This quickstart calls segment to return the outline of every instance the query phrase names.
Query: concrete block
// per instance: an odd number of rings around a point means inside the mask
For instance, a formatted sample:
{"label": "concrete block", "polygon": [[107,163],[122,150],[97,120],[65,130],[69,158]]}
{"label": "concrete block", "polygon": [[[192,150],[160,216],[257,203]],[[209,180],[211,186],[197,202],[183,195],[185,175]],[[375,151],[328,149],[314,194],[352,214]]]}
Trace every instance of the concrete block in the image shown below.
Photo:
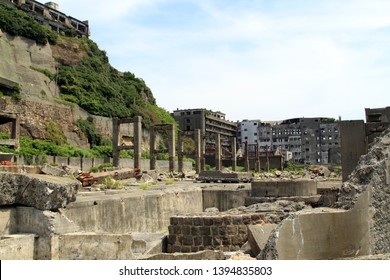
{"label": "concrete block", "polygon": [[47,211],[49,210],[42,211],[31,207],[16,207],[16,221],[14,227],[17,232],[34,233],[40,236],[38,238],[45,237],[55,235],[63,234],[72,233],[80,231],[80,228],[72,221],[61,212],[64,211],[60,208],[58,212]]}
{"label": "concrete block", "polygon": [[85,233],[81,234],[68,234],[59,236],[58,253],[60,260],[124,260],[135,259],[131,249],[132,243],[133,242],[131,234],[107,234]]}
{"label": "concrete block", "polygon": [[316,181],[307,180],[307,181],[302,180],[298,181],[253,181],[251,184],[251,197],[271,197],[306,196],[317,195],[317,185]]}
{"label": "concrete block", "polygon": [[34,248],[35,234],[15,234],[11,235],[4,235],[0,236],[0,260],[34,260],[34,252],[35,246]]}
{"label": "concrete block", "polygon": [[14,208],[3,208],[5,209],[0,209],[0,235],[5,235],[15,233],[16,231],[15,226],[16,228],[16,212]]}

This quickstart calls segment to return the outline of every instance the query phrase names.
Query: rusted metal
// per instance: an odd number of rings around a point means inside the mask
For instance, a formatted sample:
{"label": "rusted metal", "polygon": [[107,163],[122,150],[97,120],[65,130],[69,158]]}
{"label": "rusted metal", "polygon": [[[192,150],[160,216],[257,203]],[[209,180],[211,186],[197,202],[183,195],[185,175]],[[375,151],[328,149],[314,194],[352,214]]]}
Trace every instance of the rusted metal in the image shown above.
{"label": "rusted metal", "polygon": [[136,168],[132,169],[122,169],[111,171],[101,172],[97,173],[85,172],[80,173],[77,177],[77,179],[81,182],[83,187],[92,186],[90,185],[97,184],[101,184],[104,180],[105,178],[110,177],[111,177],[116,180],[122,180],[130,178],[136,178],[141,174],[141,170],[139,168]]}

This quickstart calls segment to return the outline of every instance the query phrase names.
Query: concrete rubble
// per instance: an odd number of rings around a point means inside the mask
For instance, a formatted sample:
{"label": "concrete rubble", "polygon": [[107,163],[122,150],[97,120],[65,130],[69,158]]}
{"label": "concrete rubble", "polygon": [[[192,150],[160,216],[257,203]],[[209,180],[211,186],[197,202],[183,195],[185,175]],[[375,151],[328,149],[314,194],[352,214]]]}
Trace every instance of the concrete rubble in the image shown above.
{"label": "concrete rubble", "polygon": [[312,209],[306,209],[293,213],[281,222],[270,235],[264,247],[257,256],[258,259],[320,259],[357,258],[369,255],[386,254],[390,253],[390,220],[389,216],[390,210],[390,130],[386,130],[371,146],[368,153],[360,158],[358,165],[344,184],[339,188],[337,200],[334,208],[328,207],[323,207]]}
{"label": "concrete rubble", "polygon": [[65,207],[71,202],[75,201],[80,183],[74,179],[63,177],[58,177],[46,175],[32,174],[25,174],[0,172],[0,206],[4,206],[17,204],[34,207],[41,210],[54,210]]}

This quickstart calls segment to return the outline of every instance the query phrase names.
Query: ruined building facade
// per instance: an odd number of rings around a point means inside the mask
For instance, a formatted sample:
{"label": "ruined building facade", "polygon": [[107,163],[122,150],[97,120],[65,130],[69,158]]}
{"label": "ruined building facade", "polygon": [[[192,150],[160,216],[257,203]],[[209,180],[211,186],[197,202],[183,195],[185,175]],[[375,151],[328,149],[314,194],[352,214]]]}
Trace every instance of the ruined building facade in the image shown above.
{"label": "ruined building facade", "polygon": [[[242,137],[240,143],[243,144],[252,137],[258,139],[250,140],[258,144],[259,153],[269,152],[273,153],[277,152],[284,155],[288,154],[292,155],[292,160],[297,163],[322,164],[340,164],[341,159],[340,152],[339,125],[334,119],[323,118],[295,118],[277,122],[258,122],[257,128],[257,132],[252,131],[253,135]],[[253,123],[246,121],[242,121],[239,125],[241,132],[246,129]]]}
{"label": "ruined building facade", "polygon": [[81,21],[77,19],[67,15],[59,11],[59,5],[53,2],[49,2],[44,4],[33,0],[0,0],[0,3],[8,4],[9,5],[13,5],[29,14],[31,16],[37,21],[42,24],[48,25],[53,31],[66,33],[70,30],[73,30],[78,37],[89,36],[90,34],[89,26],[88,21]]}
{"label": "ruined building facade", "polygon": [[258,144],[259,137],[258,136],[258,127],[261,123],[261,120],[244,120],[240,122],[238,126],[237,137],[238,142],[241,143],[241,149],[244,150],[245,148],[245,143],[246,141],[249,145],[253,145]]}
{"label": "ruined building facade", "polygon": [[237,123],[227,120],[224,113],[217,111],[216,112],[205,109],[187,109],[181,110],[177,109],[171,114],[177,122],[180,130],[183,131],[192,131],[196,129],[200,129],[203,140],[203,150],[206,157],[209,155],[213,155],[215,151],[215,146],[216,134],[220,135],[222,150],[222,158],[231,158],[231,149],[233,138],[237,138]]}

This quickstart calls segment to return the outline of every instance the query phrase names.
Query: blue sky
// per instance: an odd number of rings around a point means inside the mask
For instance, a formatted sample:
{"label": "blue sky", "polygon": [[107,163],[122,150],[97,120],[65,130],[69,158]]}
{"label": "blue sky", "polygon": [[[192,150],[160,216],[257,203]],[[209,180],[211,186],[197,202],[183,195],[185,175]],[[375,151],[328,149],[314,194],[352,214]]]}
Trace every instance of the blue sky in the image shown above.
{"label": "blue sky", "polygon": [[275,120],[299,117],[340,117],[344,120],[364,119],[364,108],[374,108],[390,106],[390,1],[368,0],[295,0],[138,0],[122,1],[82,0],[57,0],[61,11],[81,20],[89,20],[92,40],[98,43],[99,47],[107,52],[111,65],[121,71],[129,71],[143,79],[151,89],[159,105],[169,111],[191,108],[205,108],[226,113],[226,118],[233,121],[246,119]]}

